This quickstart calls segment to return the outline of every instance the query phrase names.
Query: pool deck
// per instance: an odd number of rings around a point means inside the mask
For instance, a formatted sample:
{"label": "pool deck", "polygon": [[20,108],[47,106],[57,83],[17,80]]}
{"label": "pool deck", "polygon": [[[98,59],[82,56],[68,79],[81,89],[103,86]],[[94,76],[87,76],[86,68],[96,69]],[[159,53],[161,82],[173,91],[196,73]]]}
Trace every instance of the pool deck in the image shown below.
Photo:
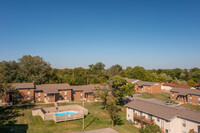
{"label": "pool deck", "polygon": [[74,132],[72,133],[120,133],[115,130],[111,128],[104,128],[102,129],[94,130],[88,131]]}

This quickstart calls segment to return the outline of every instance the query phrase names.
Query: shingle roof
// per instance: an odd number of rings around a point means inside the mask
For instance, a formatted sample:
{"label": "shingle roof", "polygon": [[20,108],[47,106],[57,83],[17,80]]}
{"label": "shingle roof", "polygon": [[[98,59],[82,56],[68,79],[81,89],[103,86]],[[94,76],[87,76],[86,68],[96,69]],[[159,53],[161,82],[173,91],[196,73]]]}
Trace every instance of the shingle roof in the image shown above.
{"label": "shingle roof", "polygon": [[139,81],[135,83],[136,85],[141,86],[145,86],[143,85],[150,86],[151,86],[159,83],[155,82],[151,82],[143,81]]}
{"label": "shingle roof", "polygon": [[11,85],[16,89],[22,89],[35,88],[34,83],[12,83]]}
{"label": "shingle roof", "polygon": [[191,89],[179,88],[174,88],[169,91],[174,92],[178,92],[180,96],[181,95],[185,95],[190,94],[196,95],[200,95],[200,90],[195,89]]}
{"label": "shingle roof", "polygon": [[170,83],[163,83],[163,86],[169,86],[179,88],[185,88],[189,89],[193,87],[192,86],[186,85],[182,85]]}
{"label": "shingle roof", "polygon": [[135,99],[131,102],[130,102],[124,106],[131,108],[153,115],[167,120],[171,120],[173,118],[177,116],[178,117],[183,118],[194,121],[200,123],[200,112],[189,109],[184,108],[184,107],[175,106],[163,105],[156,103],[150,102],[146,100],[136,99]]}
{"label": "shingle roof", "polygon": [[76,91],[81,91],[82,90],[86,93],[91,93],[95,91],[97,86],[98,85],[81,85],[79,86],[72,86],[73,90]]}
{"label": "shingle roof", "polygon": [[69,84],[65,83],[61,84],[48,84],[36,85],[36,92],[37,90],[41,90],[45,93],[48,94],[55,93],[59,93],[58,90],[72,89],[72,88]]}
{"label": "shingle roof", "polygon": [[125,78],[127,82],[135,83],[139,81],[141,80],[135,79],[133,79]]}

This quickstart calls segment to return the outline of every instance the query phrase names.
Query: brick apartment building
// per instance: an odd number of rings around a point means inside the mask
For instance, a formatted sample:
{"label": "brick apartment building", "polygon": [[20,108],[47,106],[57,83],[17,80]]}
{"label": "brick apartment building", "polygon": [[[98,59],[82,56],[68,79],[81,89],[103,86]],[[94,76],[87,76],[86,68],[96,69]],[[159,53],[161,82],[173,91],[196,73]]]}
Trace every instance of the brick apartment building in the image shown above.
{"label": "brick apartment building", "polygon": [[129,82],[135,84],[135,90],[139,92],[144,92],[153,93],[157,93],[161,92],[161,84],[156,82],[151,82],[143,81],[136,79],[131,79],[125,78],[127,82]]}
{"label": "brick apartment building", "polygon": [[170,90],[170,99],[173,100],[177,101],[181,103],[189,103],[193,104],[200,105],[200,90],[193,89],[179,88],[174,88]]}

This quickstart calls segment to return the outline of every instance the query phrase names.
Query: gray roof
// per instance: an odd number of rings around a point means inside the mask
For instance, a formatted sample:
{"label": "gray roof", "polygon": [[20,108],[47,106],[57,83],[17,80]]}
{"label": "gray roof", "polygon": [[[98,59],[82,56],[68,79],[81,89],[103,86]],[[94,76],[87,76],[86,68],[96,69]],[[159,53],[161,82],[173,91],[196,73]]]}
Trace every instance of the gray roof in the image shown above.
{"label": "gray roof", "polygon": [[47,94],[55,93],[59,93],[58,90],[61,90],[72,89],[72,88],[69,84],[65,83],[61,84],[48,84],[36,85],[36,91],[42,91]]}
{"label": "gray roof", "polygon": [[27,89],[29,88],[32,89],[30,88],[34,89],[35,87],[34,83],[12,83],[11,85],[16,89]]}
{"label": "gray roof", "polygon": [[81,85],[79,86],[72,86],[74,92],[75,91],[82,91],[82,90],[86,93],[92,93],[96,90],[97,86],[98,85]]}
{"label": "gray roof", "polygon": [[155,102],[139,99],[135,99],[124,106],[135,109],[146,113],[155,116],[168,120],[170,120],[177,116],[178,117],[183,118],[200,123],[200,112],[189,109],[187,109],[183,107],[166,105],[164,104],[160,104]]}
{"label": "gray roof", "polygon": [[137,84],[135,85],[141,86],[145,86],[143,85],[150,86],[151,86],[159,83],[155,82],[151,82],[143,81],[139,81],[135,83]]}
{"label": "gray roof", "polygon": [[135,83],[139,81],[141,80],[135,79],[133,79],[125,78],[127,82]]}
{"label": "gray roof", "polygon": [[200,95],[200,90],[194,89],[178,88],[174,88],[169,91],[174,92],[178,92],[180,96],[181,95],[185,95],[190,94],[196,95]]}

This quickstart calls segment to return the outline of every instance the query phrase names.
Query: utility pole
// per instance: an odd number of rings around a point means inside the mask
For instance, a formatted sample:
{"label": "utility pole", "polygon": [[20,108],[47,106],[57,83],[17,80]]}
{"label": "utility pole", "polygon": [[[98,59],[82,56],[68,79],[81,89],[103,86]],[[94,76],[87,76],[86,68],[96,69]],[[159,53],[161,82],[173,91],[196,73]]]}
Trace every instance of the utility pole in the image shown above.
{"label": "utility pole", "polygon": [[84,102],[85,98],[83,96],[83,107],[82,111],[83,115],[83,131],[84,129]]}

